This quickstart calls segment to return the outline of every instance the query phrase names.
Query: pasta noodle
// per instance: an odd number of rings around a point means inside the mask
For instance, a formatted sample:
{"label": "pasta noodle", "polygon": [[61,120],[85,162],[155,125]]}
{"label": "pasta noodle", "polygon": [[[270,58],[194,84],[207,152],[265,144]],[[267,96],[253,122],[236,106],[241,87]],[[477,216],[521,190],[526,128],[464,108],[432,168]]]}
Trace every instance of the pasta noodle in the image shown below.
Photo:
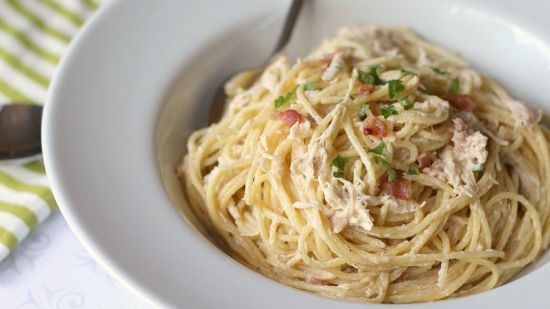
{"label": "pasta noodle", "polygon": [[188,139],[188,152],[178,169],[193,210],[206,227],[227,245],[229,254],[255,271],[290,286],[335,298],[359,301],[398,303],[431,301],[482,292],[503,284],[537,258],[550,242],[550,181],[549,130],[539,125],[542,112],[513,99],[497,83],[473,70],[458,56],[423,40],[407,29],[370,27],[343,28],[338,36],[327,39],[308,56],[291,66],[285,57],[276,58],[255,81],[240,77],[226,84],[229,97],[227,110],[221,121],[193,133]]}

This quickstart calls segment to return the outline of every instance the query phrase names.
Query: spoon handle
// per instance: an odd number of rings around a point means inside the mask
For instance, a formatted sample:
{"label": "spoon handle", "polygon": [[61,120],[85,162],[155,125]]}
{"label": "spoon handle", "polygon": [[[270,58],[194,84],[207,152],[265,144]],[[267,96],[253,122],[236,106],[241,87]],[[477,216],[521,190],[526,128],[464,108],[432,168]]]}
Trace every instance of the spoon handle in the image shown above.
{"label": "spoon handle", "polygon": [[13,104],[0,106],[0,159],[13,159],[40,153],[41,151],[41,125],[42,107],[35,105]]}

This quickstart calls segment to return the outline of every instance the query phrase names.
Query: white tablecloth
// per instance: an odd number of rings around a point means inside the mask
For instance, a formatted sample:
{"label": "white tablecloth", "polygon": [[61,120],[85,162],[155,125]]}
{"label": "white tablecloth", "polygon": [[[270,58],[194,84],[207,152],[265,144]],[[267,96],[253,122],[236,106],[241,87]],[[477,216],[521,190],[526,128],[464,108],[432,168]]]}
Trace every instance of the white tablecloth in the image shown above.
{"label": "white tablecloth", "polygon": [[59,212],[56,212],[21,243],[0,265],[0,308],[23,308],[27,309],[62,308],[152,308],[154,307],[132,293],[120,284],[116,282],[95,262],[78,241]]}

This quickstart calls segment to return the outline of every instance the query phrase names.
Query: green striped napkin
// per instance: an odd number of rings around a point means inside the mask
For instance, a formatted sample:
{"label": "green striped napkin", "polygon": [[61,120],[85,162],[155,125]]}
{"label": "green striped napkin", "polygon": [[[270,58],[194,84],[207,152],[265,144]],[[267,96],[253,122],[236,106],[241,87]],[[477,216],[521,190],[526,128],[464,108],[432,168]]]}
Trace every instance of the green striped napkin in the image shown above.
{"label": "green striped napkin", "polygon": [[[41,105],[46,98],[46,91],[57,64],[71,38],[98,6],[98,0],[0,0],[0,105],[11,102],[27,102]],[[57,208],[48,184],[41,156],[35,157],[16,160],[0,161],[0,261],[39,224]]]}

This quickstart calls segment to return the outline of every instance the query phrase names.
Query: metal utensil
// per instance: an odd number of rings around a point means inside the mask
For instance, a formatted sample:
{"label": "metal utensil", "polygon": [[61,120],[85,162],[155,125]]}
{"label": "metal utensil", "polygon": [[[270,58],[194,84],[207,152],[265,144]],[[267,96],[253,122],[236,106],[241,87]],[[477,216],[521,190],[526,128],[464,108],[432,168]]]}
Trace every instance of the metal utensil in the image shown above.
{"label": "metal utensil", "polygon": [[[293,0],[286,17],[283,29],[276,44],[274,49],[268,59],[260,66],[256,68],[247,70],[240,72],[237,76],[241,78],[246,79],[252,82],[257,78],[264,67],[285,48],[292,34],[294,26],[303,4],[304,0]],[[231,74],[220,83],[216,89],[211,105],[209,120],[210,123],[218,122],[223,114],[225,105],[227,98],[225,87],[226,82],[230,80],[235,74]]]}
{"label": "metal utensil", "polygon": [[41,128],[42,106],[17,104],[0,106],[0,159],[6,159],[22,157],[30,155],[41,153]]}
{"label": "metal utensil", "polygon": [[[0,106],[0,159],[8,159],[21,157],[41,153],[41,130],[42,106],[19,104],[11,104]],[[290,38],[296,21],[304,0],[293,0],[285,20],[284,26],[276,45],[269,59],[272,59],[283,50]],[[217,88],[211,104],[210,122],[216,122],[221,118],[226,100],[226,94],[224,89],[224,85],[231,77],[227,77]],[[255,80],[262,68],[269,64],[269,60],[257,68],[242,72],[240,76]]]}

